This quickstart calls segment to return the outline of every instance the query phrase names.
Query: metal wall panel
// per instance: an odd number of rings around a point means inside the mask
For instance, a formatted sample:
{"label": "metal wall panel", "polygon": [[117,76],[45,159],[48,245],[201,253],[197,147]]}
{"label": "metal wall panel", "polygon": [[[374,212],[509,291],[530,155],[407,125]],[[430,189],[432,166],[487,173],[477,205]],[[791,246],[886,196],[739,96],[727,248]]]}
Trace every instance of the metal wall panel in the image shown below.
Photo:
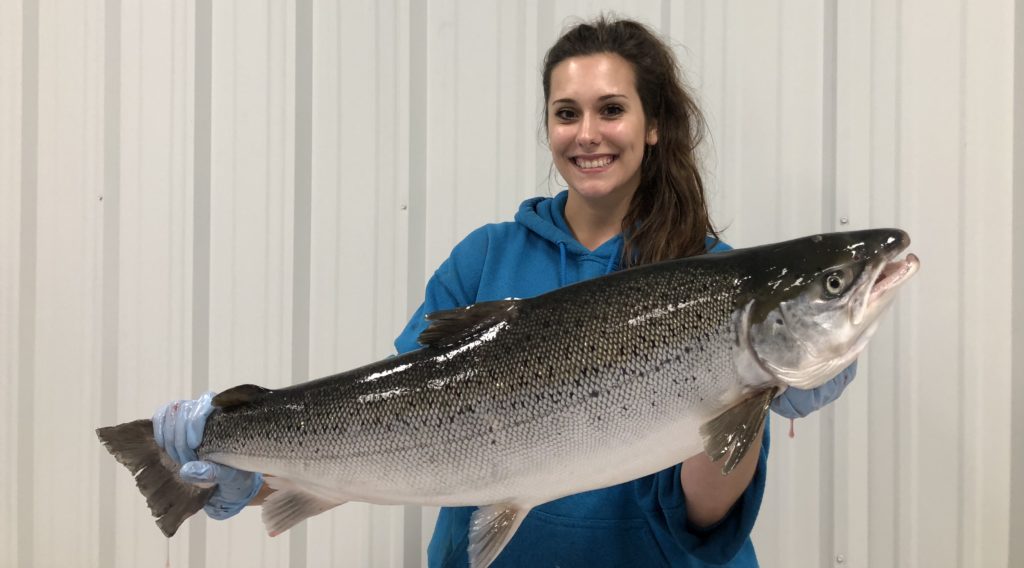
{"label": "metal wall panel", "polygon": [[[45,566],[68,565],[97,559],[99,526],[93,521],[98,502],[96,492],[82,489],[96,487],[100,455],[96,450],[94,433],[100,390],[101,268],[103,165],[104,12],[102,2],[94,1],[69,5],[47,2],[39,3],[38,66],[38,120],[35,287],[35,368],[31,408],[19,409],[31,415],[32,449],[29,462],[18,465],[31,471],[31,487],[18,487],[32,498],[32,524],[31,562]],[[76,471],[77,483],[67,483],[68,467]]]}
{"label": "metal wall panel", "polygon": [[[145,416],[165,400],[250,382],[273,387],[342,370],[390,354],[391,341],[422,296],[422,285],[456,242],[482,223],[511,219],[522,198],[560,191],[543,138],[539,73],[544,53],[565,26],[607,10],[636,18],[668,34],[710,123],[705,162],[713,214],[727,241],[738,247],[825,230],[895,225],[909,230],[925,266],[881,326],[861,365],[858,379],[838,404],[796,424],[796,438],[787,438],[788,422],[774,419],[769,485],[754,539],[764,566],[1008,566],[1011,321],[1002,301],[1011,294],[1012,175],[1013,3],[923,2],[521,1],[222,3],[203,0],[51,2],[22,1],[0,5],[0,75],[0,125],[0,314],[0,352],[0,386],[5,394],[0,453],[19,456],[0,465],[0,475],[13,480],[0,506],[0,565],[136,565],[162,562],[193,566],[397,566],[421,563],[437,509],[344,505],[280,539],[265,539],[256,509],[227,524],[193,519],[166,548],[125,473],[111,464],[90,433],[99,423]],[[75,463],[86,492],[64,482],[67,463]]]}
{"label": "metal wall panel", "polygon": [[[845,205],[854,227],[896,225],[910,230],[925,267],[895,307],[895,318],[883,324],[868,354],[864,388],[852,391],[848,403],[837,407],[836,547],[848,564],[879,566],[927,565],[958,566],[1006,565],[1008,454],[982,450],[1009,443],[1009,320],[998,298],[1009,295],[1009,251],[995,243],[1008,241],[1012,225],[1010,207],[1011,130],[995,109],[1011,109],[1012,30],[996,23],[1010,20],[1010,4],[968,8],[966,3],[891,6],[881,3],[840,7],[838,190],[837,208]],[[928,10],[929,19],[913,17]]]}
{"label": "metal wall panel", "polygon": [[[1018,409],[1024,408],[1024,386],[1018,379],[1007,402],[1011,405],[1010,435],[1012,444],[1009,451],[1011,464],[1009,505],[1010,509],[1009,534],[1016,537],[1024,533],[1024,445],[1018,442],[1024,438],[1024,413]],[[1024,319],[1024,223],[1017,222],[1013,227],[1008,245],[1012,250],[1011,271],[1011,297],[1007,301],[1012,321],[1013,336],[1010,341],[1011,359],[1010,367],[1011,377],[1020,377],[1024,371]],[[1024,200],[1019,196],[1024,195],[1024,113],[1015,112],[1013,116],[1012,185],[1014,198],[1010,209],[1011,218],[1024,219]],[[1014,86],[1012,96],[1014,110],[1024,107],[1024,34],[1014,33],[1013,46],[1013,66]],[[1024,538],[1010,538],[1009,558],[1024,558]],[[1015,30],[1024,29],[1024,11],[1019,9],[1020,3],[1016,1],[1012,18],[1015,23]]]}
{"label": "metal wall panel", "polygon": [[[23,13],[21,3],[2,3],[0,7],[0,76],[4,77],[4,88],[0,88],[0,201],[6,205],[0,208],[0,323],[0,389],[4,394],[0,403],[0,455],[18,457],[21,444],[25,443],[19,435],[22,365],[19,357],[22,309],[24,299],[20,295],[22,252],[21,240],[23,135],[23,58],[26,54],[23,45],[28,34],[23,32]],[[20,504],[18,495],[19,463],[17,459],[5,459],[0,466],[0,478],[7,480],[0,492],[0,566],[17,565],[21,532],[17,522]],[[28,55],[35,55],[30,46]]]}
{"label": "metal wall panel", "polygon": [[[408,128],[408,119],[396,110],[406,103],[400,93],[407,67],[402,63],[396,12],[402,8],[395,3],[366,0],[339,5],[329,2],[315,3],[313,19],[313,119],[310,378],[323,376],[374,361],[395,352],[391,341],[406,317],[404,261],[399,265],[405,240],[404,226],[408,210],[401,172],[408,170],[407,139],[400,133]],[[349,503],[309,521],[308,566],[403,566],[403,508]]]}
{"label": "metal wall panel", "polygon": [[[960,117],[963,122],[960,145],[962,154],[959,194],[963,206],[960,249],[963,259],[958,275],[963,284],[963,300],[959,307],[963,327],[961,349],[964,356],[959,376],[964,414],[962,441],[963,498],[959,561],[961,566],[1001,565],[1008,557],[1007,552],[1012,533],[1008,531],[1010,478],[1010,453],[1002,449],[1021,444],[1011,438],[1011,340],[1013,333],[1011,314],[1006,301],[1014,291],[1010,241],[1014,225],[1012,180],[1013,132],[1007,109],[1013,109],[1013,45],[1015,32],[1006,22],[1013,21],[1013,6],[1008,3],[981,5],[966,2],[961,5],[962,49],[961,79],[963,86]],[[972,198],[977,188],[994,188],[982,198]]]}
{"label": "metal wall panel", "polygon": [[[290,384],[291,354],[293,171],[294,9],[294,5],[269,2],[212,3],[212,161],[210,195],[210,389],[219,391],[245,382],[272,388]],[[213,566],[280,566],[288,562],[288,539],[253,538],[263,530],[258,508],[243,511],[235,523],[207,523],[207,564]]]}
{"label": "metal wall panel", "polygon": [[[105,339],[116,344],[114,389],[103,392],[104,398],[114,397],[115,423],[147,416],[162,403],[191,395],[191,320],[193,263],[192,244],[193,181],[191,177],[194,109],[192,102],[194,17],[187,4],[176,2],[149,3],[123,2],[120,18],[120,61],[119,110],[107,120],[120,119],[119,146],[113,153],[114,167],[119,174],[116,195],[105,195],[104,204],[118,213],[113,220],[118,232],[105,235],[104,250],[118,255],[113,275],[105,270],[105,277],[116,279],[116,319],[113,329],[105,330]],[[151,527],[151,517],[141,501],[128,472],[115,463],[110,473],[117,508],[100,515],[101,526],[112,525],[112,550],[101,550],[101,565],[134,566],[155,563],[169,553],[166,539]],[[169,544],[171,565],[187,565],[190,536],[186,525]]]}

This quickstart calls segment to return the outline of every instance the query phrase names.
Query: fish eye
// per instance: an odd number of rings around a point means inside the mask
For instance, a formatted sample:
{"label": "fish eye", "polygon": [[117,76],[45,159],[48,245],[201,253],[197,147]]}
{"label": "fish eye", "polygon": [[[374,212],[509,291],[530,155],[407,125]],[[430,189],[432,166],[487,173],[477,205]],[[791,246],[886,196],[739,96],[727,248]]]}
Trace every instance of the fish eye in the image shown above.
{"label": "fish eye", "polygon": [[838,296],[843,290],[845,286],[845,280],[841,272],[834,272],[825,277],[825,287],[826,293],[830,296]]}

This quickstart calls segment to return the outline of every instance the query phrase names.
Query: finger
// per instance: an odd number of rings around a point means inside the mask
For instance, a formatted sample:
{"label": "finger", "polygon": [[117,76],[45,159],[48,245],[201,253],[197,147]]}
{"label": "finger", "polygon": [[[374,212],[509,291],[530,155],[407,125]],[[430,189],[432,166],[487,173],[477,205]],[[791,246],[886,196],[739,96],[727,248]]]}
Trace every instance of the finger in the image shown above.
{"label": "finger", "polygon": [[842,373],[842,377],[841,381],[844,388],[853,380],[856,375],[858,366],[858,361],[854,360],[852,364],[847,367]]}
{"label": "finger", "polygon": [[175,417],[173,442],[178,463],[183,463],[197,459],[194,452],[188,447],[186,430],[189,426],[189,422],[188,418],[192,407],[195,403],[194,401],[184,401],[180,405]]}
{"label": "finger", "polygon": [[217,482],[217,471],[216,464],[204,461],[191,461],[184,464],[179,471],[179,475],[183,481],[200,486],[207,487],[214,486]]}
{"label": "finger", "polygon": [[215,394],[213,391],[208,391],[196,400],[189,414],[189,426],[186,433],[188,447],[193,450],[199,446],[202,440],[205,427],[206,420],[213,409],[212,404],[212,400]]}
{"label": "finger", "polygon": [[206,487],[217,486],[217,491],[213,497],[224,501],[237,501],[250,493],[253,482],[254,474],[212,462],[202,461],[193,461],[183,465],[179,473],[183,480],[198,486]]}
{"label": "finger", "polygon": [[160,444],[168,455],[177,463],[184,463],[178,453],[175,444],[175,436],[177,424],[179,416],[180,406],[184,401],[175,401],[168,404],[164,414],[161,430],[161,440]]}
{"label": "finger", "polygon": [[786,393],[790,396],[779,396],[772,400],[771,407],[776,413],[786,418],[793,419],[803,417],[794,404],[792,398],[793,396],[792,389],[787,389]]}
{"label": "finger", "polygon": [[163,426],[170,402],[161,406],[153,416],[152,421],[154,432],[154,439],[159,447],[164,448],[163,433]]}

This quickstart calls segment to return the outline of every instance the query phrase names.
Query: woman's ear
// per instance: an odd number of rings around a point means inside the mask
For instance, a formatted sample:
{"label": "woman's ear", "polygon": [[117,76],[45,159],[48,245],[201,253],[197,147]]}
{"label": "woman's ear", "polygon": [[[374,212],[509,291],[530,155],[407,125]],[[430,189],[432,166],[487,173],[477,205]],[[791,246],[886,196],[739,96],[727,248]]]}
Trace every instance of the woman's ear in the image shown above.
{"label": "woman's ear", "polygon": [[651,146],[656,145],[658,140],[657,128],[656,126],[652,126],[648,129],[645,140],[646,144]]}

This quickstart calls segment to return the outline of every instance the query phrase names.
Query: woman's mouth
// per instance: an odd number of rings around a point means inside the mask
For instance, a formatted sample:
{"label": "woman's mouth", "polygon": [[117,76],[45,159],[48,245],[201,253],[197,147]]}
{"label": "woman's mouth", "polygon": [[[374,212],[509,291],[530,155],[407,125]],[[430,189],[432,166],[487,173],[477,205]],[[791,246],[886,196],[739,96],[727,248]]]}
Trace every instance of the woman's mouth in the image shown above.
{"label": "woman's mouth", "polygon": [[617,157],[613,155],[591,156],[579,156],[571,158],[570,161],[578,168],[584,171],[594,171],[601,170],[609,166]]}

